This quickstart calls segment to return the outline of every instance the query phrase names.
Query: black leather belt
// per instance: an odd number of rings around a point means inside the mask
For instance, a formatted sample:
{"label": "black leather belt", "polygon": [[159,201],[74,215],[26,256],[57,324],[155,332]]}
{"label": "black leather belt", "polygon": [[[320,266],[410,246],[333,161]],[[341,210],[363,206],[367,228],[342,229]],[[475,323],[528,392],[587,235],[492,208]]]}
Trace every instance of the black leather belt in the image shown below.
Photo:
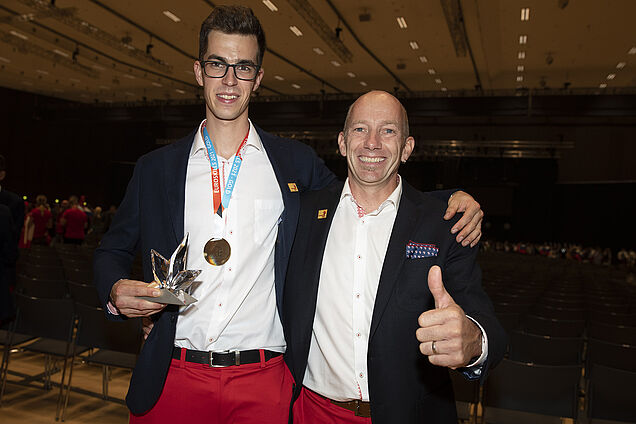
{"label": "black leather belt", "polygon": [[371,417],[371,411],[370,402],[361,400],[339,401],[333,400],[313,391],[310,390],[305,387],[305,390],[309,390],[314,394],[328,401],[334,405],[348,410],[354,412],[355,416],[369,418]]}
{"label": "black leather belt", "polygon": [[[223,367],[254,363],[259,363],[261,359],[259,349],[240,351],[219,352],[201,351],[186,349],[185,361],[190,362],[210,365],[212,367]],[[282,353],[267,350],[263,350],[265,362],[278,356],[282,355]],[[174,346],[172,357],[175,359],[181,359],[181,348]]]}

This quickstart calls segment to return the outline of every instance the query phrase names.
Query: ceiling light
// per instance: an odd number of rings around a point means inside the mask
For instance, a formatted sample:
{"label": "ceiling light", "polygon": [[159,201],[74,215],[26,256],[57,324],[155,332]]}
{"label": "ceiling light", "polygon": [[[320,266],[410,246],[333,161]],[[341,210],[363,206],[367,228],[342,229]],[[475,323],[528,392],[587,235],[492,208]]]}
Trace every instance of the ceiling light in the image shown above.
{"label": "ceiling light", "polygon": [[441,91],[446,92],[447,90],[447,88],[446,87],[442,87],[441,90]]}
{"label": "ceiling light", "polygon": [[605,83],[601,83],[599,86],[599,88],[606,88],[607,86],[607,84]]}
{"label": "ceiling light", "polygon": [[43,75],[49,75],[49,72],[48,72],[44,70],[37,69],[36,72]]}
{"label": "ceiling light", "polygon": [[628,54],[632,55],[636,54],[636,46],[632,47],[628,52]]}
{"label": "ceiling light", "polygon": [[518,59],[525,59],[525,51],[519,51],[518,54]]}
{"label": "ceiling light", "polygon": [[104,85],[100,85],[99,88],[101,89],[108,90],[111,88],[108,86]]}
{"label": "ceiling light", "polygon": [[333,66],[338,67],[339,67],[342,65],[337,61],[334,60],[330,62]]}
{"label": "ceiling light", "polygon": [[398,24],[401,29],[405,29],[407,28],[407,24],[404,17],[397,17],[396,19]]}
{"label": "ceiling light", "polygon": [[316,54],[320,55],[324,55],[324,50],[323,52],[320,48],[316,47],[312,49]]}
{"label": "ceiling light", "polygon": [[441,84],[442,82],[442,80],[438,78],[436,78],[435,81],[437,84]]}
{"label": "ceiling light", "polygon": [[352,72],[348,72],[347,75],[352,78],[354,78],[357,76]]}
{"label": "ceiling light", "polygon": [[9,31],[10,34],[23,40],[28,40],[28,37],[25,35],[16,31],[12,30]]}
{"label": "ceiling light", "polygon": [[130,96],[134,96],[135,94],[131,92],[128,92],[128,91],[124,93],[125,95]]}
{"label": "ceiling light", "polygon": [[156,87],[163,87],[163,85],[159,83],[155,82],[152,82],[151,84]]}
{"label": "ceiling light", "polygon": [[517,71],[520,72],[524,72],[524,65],[518,65],[517,67]]}
{"label": "ceiling light", "polygon": [[611,73],[609,74],[608,74],[606,78],[609,80],[613,80],[615,78],[616,74]]}
{"label": "ceiling light", "polygon": [[295,26],[290,26],[289,28],[295,35],[299,37],[303,35],[303,34],[300,30],[300,29]]}
{"label": "ceiling light", "polygon": [[275,75],[274,77],[276,80],[283,81],[284,79],[285,78],[279,75]]}
{"label": "ceiling light", "polygon": [[59,88],[55,88],[53,91],[60,93],[62,93],[65,91]]}
{"label": "ceiling light", "polygon": [[175,89],[176,92],[180,94],[185,94],[185,91],[180,89]]}
{"label": "ceiling light", "polygon": [[277,12],[278,10],[278,9],[275,4],[271,1],[269,0],[263,0],[263,4],[271,11],[273,12]]}
{"label": "ceiling light", "polygon": [[419,56],[419,60],[423,63],[427,63],[428,61],[429,60],[425,57],[427,56]]}
{"label": "ceiling light", "polygon": [[524,45],[527,44],[527,35],[520,35],[519,38],[519,43],[520,45]]}
{"label": "ceiling light", "polygon": [[527,21],[529,20],[530,12],[530,8],[521,8],[521,21]]}
{"label": "ceiling light", "polygon": [[9,59],[2,57],[0,57],[0,61],[6,63],[10,63],[11,61]]}
{"label": "ceiling light", "polygon": [[176,23],[177,23],[181,21],[181,19],[170,11],[168,10],[164,10],[163,13],[164,15]]}
{"label": "ceiling light", "polygon": [[293,83],[295,84],[291,84],[292,87],[296,89],[300,89],[301,87],[300,85]]}
{"label": "ceiling light", "polygon": [[58,49],[54,49],[53,52],[64,57],[68,58],[70,55],[68,53]]}
{"label": "ceiling light", "polygon": [[410,41],[409,44],[411,48],[411,49],[415,50],[419,49],[419,45],[418,44],[416,41]]}
{"label": "ceiling light", "polygon": [[368,84],[366,82],[362,81],[360,81],[360,85],[364,87],[366,87]]}
{"label": "ceiling light", "polygon": [[92,67],[93,68],[99,70],[105,70],[105,68],[97,64],[93,64]]}
{"label": "ceiling light", "polygon": [[429,74],[432,75],[436,74],[436,72],[433,68],[429,68],[428,71]]}
{"label": "ceiling light", "polygon": [[523,77],[522,75],[518,75],[516,78],[517,83],[518,82],[522,82],[523,81]]}
{"label": "ceiling light", "polygon": [[625,67],[626,66],[626,62],[619,62],[616,66],[617,69],[621,69]]}
{"label": "ceiling light", "polygon": [[80,83],[81,81],[79,79],[73,78],[69,78],[69,79],[71,82]]}
{"label": "ceiling light", "polygon": [[33,83],[29,81],[22,81],[22,82],[24,85],[33,86]]}
{"label": "ceiling light", "polygon": [[128,74],[123,74],[123,77],[133,80],[131,79],[135,79],[135,76]]}

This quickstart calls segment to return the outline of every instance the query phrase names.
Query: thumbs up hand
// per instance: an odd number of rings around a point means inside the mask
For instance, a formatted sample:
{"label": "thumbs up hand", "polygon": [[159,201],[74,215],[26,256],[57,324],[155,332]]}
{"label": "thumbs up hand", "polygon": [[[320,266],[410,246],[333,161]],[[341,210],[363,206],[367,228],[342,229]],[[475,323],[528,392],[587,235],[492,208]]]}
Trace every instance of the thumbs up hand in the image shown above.
{"label": "thumbs up hand", "polygon": [[427,356],[432,365],[449,367],[453,369],[469,365],[471,358],[481,355],[481,331],[474,322],[467,318],[462,308],[456,304],[452,297],[446,290],[443,283],[440,267],[436,265],[430,268],[428,276],[428,285],[435,302],[435,309],[423,312],[418,319],[419,327],[416,331],[416,337],[420,343],[420,350],[422,354]]}

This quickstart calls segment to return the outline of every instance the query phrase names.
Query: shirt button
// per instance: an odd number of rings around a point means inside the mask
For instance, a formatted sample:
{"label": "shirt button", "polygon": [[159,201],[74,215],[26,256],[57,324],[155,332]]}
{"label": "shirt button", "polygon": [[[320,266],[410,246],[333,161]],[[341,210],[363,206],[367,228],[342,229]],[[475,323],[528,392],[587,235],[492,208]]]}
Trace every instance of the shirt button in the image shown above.
{"label": "shirt button", "polygon": [[212,337],[208,339],[210,341],[208,342],[213,342],[214,340]]}
{"label": "shirt button", "polygon": [[229,233],[231,236],[233,233],[233,231],[230,230]]}
{"label": "shirt button", "polygon": [[360,294],[358,293],[355,295],[356,299],[359,299],[360,298]]}
{"label": "shirt button", "polygon": [[361,259],[361,255],[357,255],[357,259]]}
{"label": "shirt button", "polygon": [[222,307],[222,303],[219,303],[218,306],[219,308]]}
{"label": "shirt button", "polygon": [[362,373],[360,373],[359,376],[360,378],[364,378],[364,374]]}
{"label": "shirt button", "polygon": [[361,337],[361,333],[356,333],[357,338],[358,337]]}
{"label": "shirt button", "polygon": [[229,266],[228,271],[231,272],[232,270],[231,266],[230,268]]}

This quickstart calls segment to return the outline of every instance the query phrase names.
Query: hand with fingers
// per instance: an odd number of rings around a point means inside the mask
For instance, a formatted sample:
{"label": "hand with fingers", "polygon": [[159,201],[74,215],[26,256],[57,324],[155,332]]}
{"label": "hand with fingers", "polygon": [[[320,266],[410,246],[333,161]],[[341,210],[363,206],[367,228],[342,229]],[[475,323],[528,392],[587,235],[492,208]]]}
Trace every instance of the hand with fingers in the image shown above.
{"label": "hand with fingers", "polygon": [[420,344],[420,350],[422,354],[427,356],[431,364],[455,369],[468,365],[473,357],[481,355],[481,331],[476,324],[467,317],[461,307],[456,304],[451,296],[446,290],[444,286],[440,267],[436,265],[430,268],[428,276],[428,285],[435,301],[435,309],[423,312],[418,319],[419,327],[416,331],[416,336]]}
{"label": "hand with fingers", "polygon": [[462,218],[457,221],[450,231],[454,234],[459,232],[455,240],[465,246],[469,246],[474,247],[478,242],[481,237],[481,226],[484,214],[479,203],[469,194],[462,191],[457,191],[451,197],[448,202],[448,207],[444,216],[444,220],[449,220],[457,213],[463,212]]}
{"label": "hand with fingers", "polygon": [[110,300],[120,313],[130,318],[139,317],[148,317],[164,309],[167,304],[155,303],[139,298],[139,296],[153,297],[157,297],[161,294],[158,288],[150,286],[151,285],[142,281],[121,279],[112,286]]}
{"label": "hand with fingers", "polygon": [[150,334],[154,326],[154,323],[151,318],[147,317],[143,317],[142,320],[142,325],[144,337],[144,340],[146,340]]}

